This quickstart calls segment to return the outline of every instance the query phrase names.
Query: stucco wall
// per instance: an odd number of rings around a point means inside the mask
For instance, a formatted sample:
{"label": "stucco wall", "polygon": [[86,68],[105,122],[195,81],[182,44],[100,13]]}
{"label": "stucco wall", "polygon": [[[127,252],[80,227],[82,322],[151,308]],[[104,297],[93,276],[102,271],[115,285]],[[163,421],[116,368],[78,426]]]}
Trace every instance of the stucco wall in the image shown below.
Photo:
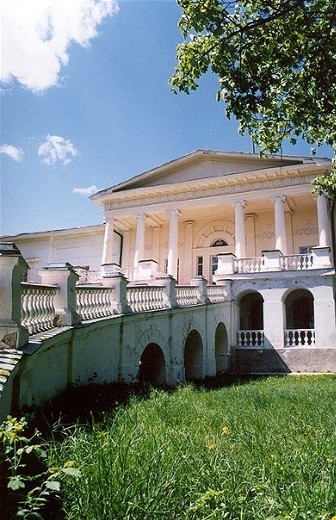
{"label": "stucco wall", "polygon": [[230,343],[233,333],[230,327],[231,303],[194,306],[192,314],[188,308],[148,312],[140,314],[107,318],[67,330],[59,334],[54,335],[43,341],[39,349],[30,355],[24,355],[19,364],[14,376],[10,378],[6,384],[6,397],[1,403],[1,414],[9,413],[8,407],[13,393],[16,408],[38,405],[56,395],[71,384],[80,384],[122,381],[132,383],[138,380],[141,355],[148,344],[156,343],[162,351],[165,359],[167,384],[174,384],[185,379],[184,368],[184,349],[189,333],[196,330],[200,334],[203,351],[199,377],[212,376],[216,375],[215,335],[218,324],[223,324],[228,336],[225,355],[227,369],[229,362]]}

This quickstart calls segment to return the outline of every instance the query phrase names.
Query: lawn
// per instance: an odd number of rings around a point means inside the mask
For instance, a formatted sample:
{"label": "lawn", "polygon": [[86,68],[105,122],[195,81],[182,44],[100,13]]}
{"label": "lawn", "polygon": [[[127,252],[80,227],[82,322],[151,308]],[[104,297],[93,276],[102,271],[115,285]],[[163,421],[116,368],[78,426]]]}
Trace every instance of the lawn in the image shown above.
{"label": "lawn", "polygon": [[189,386],[181,387],[172,392],[153,390],[148,399],[132,398],[128,405],[119,407],[89,428],[77,426],[63,441],[50,444],[48,465],[53,466],[67,465],[80,471],[80,475],[62,480],[62,495],[65,518],[73,520],[180,520],[184,519],[275,520],[331,520],[336,514],[336,382],[335,376],[315,377],[287,377],[262,379],[211,390]]}

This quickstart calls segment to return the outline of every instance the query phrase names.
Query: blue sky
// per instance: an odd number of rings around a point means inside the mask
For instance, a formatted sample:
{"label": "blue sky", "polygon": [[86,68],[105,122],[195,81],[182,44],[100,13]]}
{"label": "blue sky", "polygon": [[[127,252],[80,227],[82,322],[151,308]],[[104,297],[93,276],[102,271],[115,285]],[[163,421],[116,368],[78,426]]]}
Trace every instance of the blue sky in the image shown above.
{"label": "blue sky", "polygon": [[[3,0],[3,23],[6,28],[4,32],[1,104],[1,235],[95,224],[103,222],[103,211],[88,199],[88,192],[104,188],[200,148],[228,151],[252,151],[250,137],[239,135],[237,122],[226,120],[223,104],[216,101],[217,79],[210,74],[201,80],[199,89],[189,96],[172,94],[167,82],[175,67],[176,44],[182,40],[177,25],[181,11],[174,0],[121,0],[117,4],[110,0],[45,0]],[[296,146],[284,145],[284,154],[310,155],[310,147],[303,142]],[[331,150],[323,146],[318,155],[332,156]],[[43,13],[42,2],[48,5],[48,14]]]}

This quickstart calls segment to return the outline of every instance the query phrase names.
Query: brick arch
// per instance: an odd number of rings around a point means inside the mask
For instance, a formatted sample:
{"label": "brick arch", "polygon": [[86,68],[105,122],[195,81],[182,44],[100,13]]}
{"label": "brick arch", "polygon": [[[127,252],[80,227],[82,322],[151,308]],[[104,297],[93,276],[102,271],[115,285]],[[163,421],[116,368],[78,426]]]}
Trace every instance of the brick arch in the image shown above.
{"label": "brick arch", "polygon": [[210,247],[212,243],[216,240],[221,239],[225,240],[229,246],[234,244],[234,236],[235,228],[234,223],[230,221],[226,221],[218,220],[207,224],[198,232],[195,238],[195,247],[200,248]]}

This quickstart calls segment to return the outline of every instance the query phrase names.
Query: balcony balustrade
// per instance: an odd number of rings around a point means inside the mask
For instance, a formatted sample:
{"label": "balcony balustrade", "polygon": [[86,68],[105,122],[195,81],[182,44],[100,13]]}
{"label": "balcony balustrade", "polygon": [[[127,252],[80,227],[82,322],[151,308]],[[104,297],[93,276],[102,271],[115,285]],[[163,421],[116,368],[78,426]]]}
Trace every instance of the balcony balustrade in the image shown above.
{"label": "balcony balustrade", "polygon": [[264,261],[264,257],[252,257],[248,258],[234,259],[234,272],[239,273],[258,273],[263,271]]}
{"label": "balcony balustrade", "polygon": [[237,348],[264,348],[264,330],[237,330]]}
{"label": "balcony balustrade", "polygon": [[284,331],[284,343],[285,347],[304,347],[315,346],[315,329],[288,329]]}

